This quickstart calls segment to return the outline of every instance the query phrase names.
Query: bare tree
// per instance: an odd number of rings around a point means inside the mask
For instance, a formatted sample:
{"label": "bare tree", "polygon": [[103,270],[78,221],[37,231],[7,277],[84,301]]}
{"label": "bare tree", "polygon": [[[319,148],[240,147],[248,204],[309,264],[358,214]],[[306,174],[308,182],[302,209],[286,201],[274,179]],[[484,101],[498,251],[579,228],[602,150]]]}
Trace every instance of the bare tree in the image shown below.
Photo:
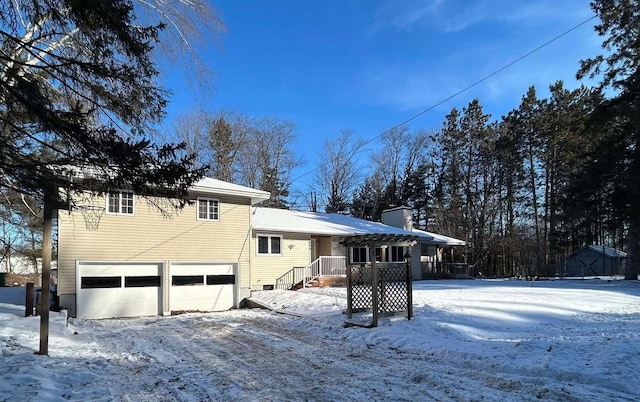
{"label": "bare tree", "polygon": [[296,156],[291,147],[295,137],[295,124],[290,121],[267,117],[256,119],[242,148],[238,155],[238,164],[241,183],[249,186],[256,187],[271,193],[271,199],[264,205],[282,208],[286,207],[286,199],[289,194],[290,180],[293,169],[301,165],[302,161]]}
{"label": "bare tree", "polygon": [[171,132],[164,134],[167,139],[173,138],[185,144],[187,153],[194,155],[196,164],[200,166],[208,165],[207,174],[211,174],[212,156],[211,151],[208,145],[207,133],[208,119],[207,112],[200,110],[194,110],[178,115],[173,122]]}
{"label": "bare tree", "polygon": [[177,68],[188,77],[193,75],[196,79],[187,79],[183,81],[193,89],[201,89],[202,95],[210,94],[211,82],[213,72],[207,63],[202,60],[202,47],[208,47],[212,41],[217,44],[220,33],[225,30],[225,26],[219,14],[208,0],[176,0],[172,1],[160,0],[134,0],[136,14],[143,22],[156,25],[163,24],[166,28],[160,33],[159,42],[157,48],[157,58],[173,67]]}
{"label": "bare tree", "polygon": [[358,183],[358,177],[360,173],[360,168],[358,164],[357,155],[363,144],[362,140],[354,139],[352,130],[342,130],[336,139],[325,142],[323,152],[320,158],[320,164],[315,174],[315,181],[321,190],[321,198],[326,201],[325,211],[331,213],[344,213],[348,212],[351,197]]}
{"label": "bare tree", "polygon": [[374,163],[382,178],[385,184],[389,186],[392,193],[396,195],[402,167],[402,161],[405,153],[407,141],[409,136],[409,131],[407,127],[402,126],[384,132],[381,137],[382,149],[374,155]]}
{"label": "bare tree", "polygon": [[419,165],[424,164],[429,144],[429,135],[424,129],[411,132],[404,126],[386,131],[381,137],[382,141],[382,149],[373,156],[375,169],[383,181],[386,193],[385,197],[388,204],[406,203],[409,190],[409,178]]}
{"label": "bare tree", "polygon": [[288,196],[292,171],[303,162],[296,156],[291,146],[295,140],[295,124],[291,121],[268,117],[256,118],[234,111],[224,110],[219,112],[193,112],[179,117],[174,125],[177,138],[186,143],[189,151],[195,154],[199,162],[210,165],[208,173],[221,180],[233,182],[268,191],[272,194],[272,198],[266,205],[285,208]]}

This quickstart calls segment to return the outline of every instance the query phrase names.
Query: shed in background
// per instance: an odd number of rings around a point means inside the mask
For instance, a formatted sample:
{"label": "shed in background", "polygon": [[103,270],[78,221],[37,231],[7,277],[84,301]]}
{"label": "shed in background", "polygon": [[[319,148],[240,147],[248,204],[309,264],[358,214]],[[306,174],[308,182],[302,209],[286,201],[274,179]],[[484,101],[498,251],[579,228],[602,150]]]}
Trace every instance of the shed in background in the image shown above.
{"label": "shed in background", "polygon": [[566,264],[566,276],[599,276],[624,274],[627,253],[611,247],[599,245],[589,245],[575,252],[567,257]]}

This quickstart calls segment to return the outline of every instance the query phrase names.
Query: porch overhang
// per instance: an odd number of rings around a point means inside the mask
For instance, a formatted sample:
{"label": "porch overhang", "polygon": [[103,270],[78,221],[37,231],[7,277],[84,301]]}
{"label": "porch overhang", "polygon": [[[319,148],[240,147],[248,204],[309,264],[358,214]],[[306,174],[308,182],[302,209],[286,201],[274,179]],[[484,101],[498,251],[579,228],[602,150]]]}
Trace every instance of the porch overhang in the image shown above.
{"label": "porch overhang", "polygon": [[404,244],[413,245],[421,236],[404,234],[364,234],[362,235],[345,236],[340,243],[347,247],[364,247],[372,245]]}

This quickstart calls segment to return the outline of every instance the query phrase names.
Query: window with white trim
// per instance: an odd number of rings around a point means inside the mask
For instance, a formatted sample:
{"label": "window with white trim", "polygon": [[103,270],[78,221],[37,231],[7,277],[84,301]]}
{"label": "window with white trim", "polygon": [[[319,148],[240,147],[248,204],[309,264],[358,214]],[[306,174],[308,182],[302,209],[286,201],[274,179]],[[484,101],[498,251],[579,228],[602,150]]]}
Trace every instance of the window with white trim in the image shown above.
{"label": "window with white trim", "polygon": [[107,213],[113,214],[130,215],[134,215],[134,193],[130,191],[120,191],[118,192],[112,192],[107,194]]}
{"label": "window with white trim", "polygon": [[351,250],[351,262],[354,263],[366,263],[368,260],[367,256],[368,252],[368,251],[367,247],[352,247]]}
{"label": "window with white trim", "polygon": [[257,245],[256,250],[258,255],[281,255],[282,236],[272,235],[256,235],[256,241]]}
{"label": "window with white trim", "polygon": [[[375,258],[376,262],[404,262],[405,247],[401,246],[384,246],[382,247],[375,248]],[[351,263],[367,263],[371,261],[371,256],[368,247],[350,247]]]}
{"label": "window with white trim", "polygon": [[392,262],[404,262],[405,247],[401,246],[392,246],[388,248],[390,249],[389,261]]}
{"label": "window with white trim", "polygon": [[198,205],[197,216],[198,220],[208,220],[219,221],[219,200],[216,199],[198,198]]}

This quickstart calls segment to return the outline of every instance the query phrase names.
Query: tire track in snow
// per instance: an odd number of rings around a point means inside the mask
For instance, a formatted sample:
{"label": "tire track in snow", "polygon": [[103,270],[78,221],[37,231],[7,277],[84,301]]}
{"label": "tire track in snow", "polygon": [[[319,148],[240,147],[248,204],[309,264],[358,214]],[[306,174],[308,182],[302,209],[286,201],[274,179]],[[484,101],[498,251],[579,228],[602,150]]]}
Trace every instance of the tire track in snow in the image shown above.
{"label": "tire track in snow", "polygon": [[[117,341],[125,335],[132,343],[129,347],[133,356],[118,363],[129,368],[130,375],[104,379],[118,384],[112,388],[112,397],[122,401],[144,400],[180,400],[184,401],[229,400],[281,401],[286,400],[408,400],[425,399],[437,401],[459,400],[452,391],[441,392],[436,385],[453,381],[454,375],[431,374],[416,376],[412,362],[392,351],[369,349],[364,345],[319,337],[310,332],[289,328],[282,317],[252,313],[252,317],[240,319],[222,315],[207,315],[179,318],[181,325],[163,325],[163,321],[156,321],[150,325],[135,325],[119,329],[119,336],[105,337],[100,341],[103,347],[116,350],[124,347]],[[137,389],[128,388],[127,383],[137,384]]]}
{"label": "tire track in snow", "polygon": [[575,396],[545,381],[540,372],[514,372],[505,366],[495,366],[490,370],[478,355],[443,350],[426,352],[367,346],[364,342],[340,338],[340,331],[332,332],[316,323],[297,318],[248,311],[241,314],[208,314],[156,319],[124,320],[108,320],[104,322],[105,334],[95,334],[95,343],[108,350],[126,350],[114,363],[123,369],[106,370],[102,375],[105,381],[114,383],[111,389],[112,399],[124,401],[196,401],[219,400],[268,401],[298,401],[423,400],[446,401],[495,400],[576,400]]}

